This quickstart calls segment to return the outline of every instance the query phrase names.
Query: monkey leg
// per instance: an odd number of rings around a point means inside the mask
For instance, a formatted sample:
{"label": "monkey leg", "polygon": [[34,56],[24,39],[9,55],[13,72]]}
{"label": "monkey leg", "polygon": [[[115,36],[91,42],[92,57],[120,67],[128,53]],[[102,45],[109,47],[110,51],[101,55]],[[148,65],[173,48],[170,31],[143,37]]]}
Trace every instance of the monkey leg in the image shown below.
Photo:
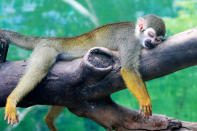
{"label": "monkey leg", "polygon": [[62,106],[51,106],[47,114],[44,118],[45,121],[48,127],[51,131],[57,131],[57,129],[54,124],[55,119],[56,119],[63,110],[65,108]]}
{"label": "monkey leg", "polygon": [[128,69],[124,68],[121,69],[121,74],[125,83],[127,87],[134,95],[138,101],[138,102],[140,106],[140,114],[143,110],[144,114],[144,116],[147,117],[151,115],[152,115],[152,107],[151,100],[148,93],[144,83],[138,74],[133,72]]}
{"label": "monkey leg", "polygon": [[48,70],[53,63],[54,61],[54,59],[57,54],[57,53],[55,50],[55,49],[48,47],[38,47],[40,48],[35,48],[35,49],[32,54],[27,67],[25,74],[23,75],[15,89],[14,89],[8,97],[7,100],[5,110],[5,118],[3,119],[7,120],[8,118],[8,124],[14,125],[13,124],[16,122],[18,122],[18,120],[16,108],[17,103],[27,94],[32,90],[33,90],[36,85],[46,76]]}

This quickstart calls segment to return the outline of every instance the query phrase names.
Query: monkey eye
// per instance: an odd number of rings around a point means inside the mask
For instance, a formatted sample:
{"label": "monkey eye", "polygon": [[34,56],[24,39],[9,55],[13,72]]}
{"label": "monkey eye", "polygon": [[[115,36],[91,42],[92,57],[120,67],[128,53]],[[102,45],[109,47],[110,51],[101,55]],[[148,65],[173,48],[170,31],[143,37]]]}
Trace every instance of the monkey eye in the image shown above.
{"label": "monkey eye", "polygon": [[154,38],[155,35],[154,32],[149,31],[148,33],[148,37],[149,36],[152,38]]}

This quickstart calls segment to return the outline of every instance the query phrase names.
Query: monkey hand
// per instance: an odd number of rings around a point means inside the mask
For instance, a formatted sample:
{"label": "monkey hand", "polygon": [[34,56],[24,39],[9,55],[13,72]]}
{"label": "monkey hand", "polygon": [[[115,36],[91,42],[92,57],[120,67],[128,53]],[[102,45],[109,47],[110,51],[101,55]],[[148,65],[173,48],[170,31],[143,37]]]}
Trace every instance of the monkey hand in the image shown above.
{"label": "monkey hand", "polygon": [[5,110],[5,116],[4,120],[8,120],[8,124],[14,125],[16,122],[19,122],[16,108],[16,105],[14,101],[11,101],[13,100],[8,97]]}
{"label": "monkey hand", "polygon": [[143,111],[144,113],[144,117],[147,118],[152,115],[152,106],[150,98],[148,99],[142,99],[139,101],[140,107],[140,113],[141,115]]}

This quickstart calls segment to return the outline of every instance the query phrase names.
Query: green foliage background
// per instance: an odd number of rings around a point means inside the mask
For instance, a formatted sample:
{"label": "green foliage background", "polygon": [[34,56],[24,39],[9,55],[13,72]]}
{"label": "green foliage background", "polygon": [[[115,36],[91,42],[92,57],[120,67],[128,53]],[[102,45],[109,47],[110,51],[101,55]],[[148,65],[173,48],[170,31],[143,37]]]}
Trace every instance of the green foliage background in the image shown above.
{"label": "green foliage background", "polygon": [[[162,17],[165,21],[167,26],[167,37],[193,27],[197,26],[196,17],[197,19],[197,1],[193,0],[165,0],[161,1],[155,0],[24,0],[0,0],[0,28],[5,28],[19,32],[27,35],[50,36],[74,36],[88,31],[100,25],[101,25],[113,22],[126,21],[135,21],[137,17],[152,13]],[[197,100],[197,82],[196,84],[197,76],[197,67],[195,66],[190,68],[185,69],[164,77],[147,82],[149,92],[152,99],[153,109],[153,113],[165,114],[175,118],[187,121],[197,121],[197,106],[195,101]],[[44,131],[48,129],[42,118],[46,114],[48,107],[46,106],[37,106],[25,109],[19,109],[19,111],[21,122],[17,125],[13,127],[7,126],[7,123],[3,120],[4,114],[4,109],[0,109],[0,130],[14,130],[12,131],[26,130],[31,131],[40,130]],[[56,125],[60,131],[66,130],[71,131],[79,130],[82,131],[103,131],[104,129],[90,120],[83,118],[79,118],[65,110],[56,121]],[[130,108],[138,109],[138,105],[134,97],[126,90],[122,90],[112,95],[112,97],[117,103]],[[27,59],[30,55],[31,52],[14,46],[10,46],[8,54],[8,60],[16,60]],[[75,2],[71,5],[68,1]],[[74,6],[79,4],[78,9]]]}

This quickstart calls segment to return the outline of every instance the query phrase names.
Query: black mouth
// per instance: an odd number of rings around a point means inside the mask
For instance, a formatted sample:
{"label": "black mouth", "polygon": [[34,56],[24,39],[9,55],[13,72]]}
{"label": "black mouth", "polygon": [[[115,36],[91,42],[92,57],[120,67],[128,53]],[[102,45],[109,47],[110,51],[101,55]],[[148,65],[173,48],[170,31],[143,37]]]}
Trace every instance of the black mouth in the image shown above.
{"label": "black mouth", "polygon": [[151,40],[146,40],[145,42],[145,46],[149,49],[153,49],[155,46],[155,44],[151,43]]}

